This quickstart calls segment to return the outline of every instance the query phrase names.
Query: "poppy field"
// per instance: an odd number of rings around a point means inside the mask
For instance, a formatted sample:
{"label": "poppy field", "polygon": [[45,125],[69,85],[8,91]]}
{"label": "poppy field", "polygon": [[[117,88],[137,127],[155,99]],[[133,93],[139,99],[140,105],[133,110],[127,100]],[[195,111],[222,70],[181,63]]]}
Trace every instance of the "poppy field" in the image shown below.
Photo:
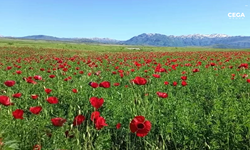
{"label": "poppy field", "polygon": [[138,51],[124,52],[106,52],[44,48],[20,47],[0,46],[0,149],[45,150],[59,150],[66,149],[70,150],[91,149],[95,150],[112,149],[122,150],[143,149],[239,149],[250,149],[250,78],[249,70],[250,52],[237,50],[233,51],[205,51],[169,52],[165,51],[157,52],[142,52]]}

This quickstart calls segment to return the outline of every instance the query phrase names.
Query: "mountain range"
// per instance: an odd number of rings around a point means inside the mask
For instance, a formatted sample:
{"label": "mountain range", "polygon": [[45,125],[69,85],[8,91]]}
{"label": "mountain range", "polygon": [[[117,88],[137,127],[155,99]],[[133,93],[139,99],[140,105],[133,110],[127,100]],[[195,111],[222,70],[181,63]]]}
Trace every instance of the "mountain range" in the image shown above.
{"label": "mountain range", "polygon": [[250,36],[230,36],[223,34],[198,34],[188,35],[176,36],[170,35],[170,36],[159,34],[144,34],[146,33],[133,37],[132,38],[128,40],[123,42],[124,44],[135,45],[147,45],[158,46],[179,47],[183,47],[192,46],[205,47],[226,48],[250,48]]}
{"label": "mountain range", "polygon": [[137,36],[135,36],[127,40],[123,41],[121,41],[113,39],[105,38],[60,38],[51,36],[41,35],[36,35],[21,37],[3,37],[6,38],[22,39],[37,40],[60,41],[70,42],[83,43],[97,43],[110,44],[133,45],[156,46],[173,47],[186,47],[190,46],[199,47],[203,47],[226,48],[250,48],[250,36],[231,36],[223,34],[200,34],[184,35],[178,36],[170,35],[166,35],[155,33],[150,33],[148,34],[144,33]]}

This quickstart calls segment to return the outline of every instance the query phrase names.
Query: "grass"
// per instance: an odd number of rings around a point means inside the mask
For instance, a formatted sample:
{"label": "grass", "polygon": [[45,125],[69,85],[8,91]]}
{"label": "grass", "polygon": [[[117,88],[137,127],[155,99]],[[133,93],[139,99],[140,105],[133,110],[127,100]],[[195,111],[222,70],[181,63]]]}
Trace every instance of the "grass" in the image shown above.
{"label": "grass", "polygon": [[[179,51],[240,51],[249,51],[250,49],[222,49],[206,47],[162,47],[144,46],[124,45],[119,45],[99,44],[94,44],[78,43],[62,42],[50,41],[34,40],[30,40],[10,39],[0,38],[0,47],[6,46],[19,47],[43,48],[61,49],[72,50],[83,50],[87,51],[104,52],[121,52],[142,51],[151,52],[166,51],[170,52]],[[130,50],[126,48],[135,48],[133,47],[140,48],[140,50]]]}

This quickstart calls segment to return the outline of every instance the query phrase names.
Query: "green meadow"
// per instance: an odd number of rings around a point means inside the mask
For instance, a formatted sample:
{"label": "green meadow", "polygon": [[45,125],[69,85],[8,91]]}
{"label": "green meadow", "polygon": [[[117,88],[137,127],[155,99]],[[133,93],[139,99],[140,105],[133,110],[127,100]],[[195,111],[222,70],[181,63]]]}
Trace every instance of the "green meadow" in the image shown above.
{"label": "green meadow", "polygon": [[211,149],[215,150],[228,149],[250,149],[250,79],[249,74],[250,49],[218,49],[199,47],[162,47],[119,45],[91,44],[59,42],[6,39],[0,38],[0,149],[7,150],[19,149],[24,150],[32,149],[37,150],[121,150],[162,150]]}

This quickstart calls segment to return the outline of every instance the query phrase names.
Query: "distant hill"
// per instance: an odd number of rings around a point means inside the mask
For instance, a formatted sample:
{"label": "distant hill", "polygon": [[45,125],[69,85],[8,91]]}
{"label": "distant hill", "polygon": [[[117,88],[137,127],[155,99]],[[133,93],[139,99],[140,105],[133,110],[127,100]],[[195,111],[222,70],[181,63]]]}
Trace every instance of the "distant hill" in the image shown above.
{"label": "distant hill", "polygon": [[99,38],[95,37],[97,38],[89,38],[92,40],[100,43],[109,44],[116,44],[120,42],[121,41],[113,39],[107,38]]}
{"label": "distant hill", "polygon": [[87,38],[60,38],[51,36],[41,35],[31,35],[33,36],[18,37],[16,38],[20,39],[24,39],[35,40],[40,40],[55,41],[65,41],[72,42],[87,43],[94,43],[98,42]]}
{"label": "distant hill", "polygon": [[[192,46],[203,47],[226,48],[250,48],[250,36],[230,36],[223,34],[199,34],[185,35],[179,36],[167,35],[152,33],[148,34],[144,33],[137,36],[135,36],[130,39],[125,41],[121,41],[113,39],[105,38],[60,38],[51,36],[41,35],[34,35],[22,37],[4,37],[7,38],[23,39],[36,40],[59,41],[71,42],[82,43],[96,43],[111,44],[134,45],[144,45],[153,46],[176,47],[183,47]],[[0,37],[3,38],[3,36]]]}

